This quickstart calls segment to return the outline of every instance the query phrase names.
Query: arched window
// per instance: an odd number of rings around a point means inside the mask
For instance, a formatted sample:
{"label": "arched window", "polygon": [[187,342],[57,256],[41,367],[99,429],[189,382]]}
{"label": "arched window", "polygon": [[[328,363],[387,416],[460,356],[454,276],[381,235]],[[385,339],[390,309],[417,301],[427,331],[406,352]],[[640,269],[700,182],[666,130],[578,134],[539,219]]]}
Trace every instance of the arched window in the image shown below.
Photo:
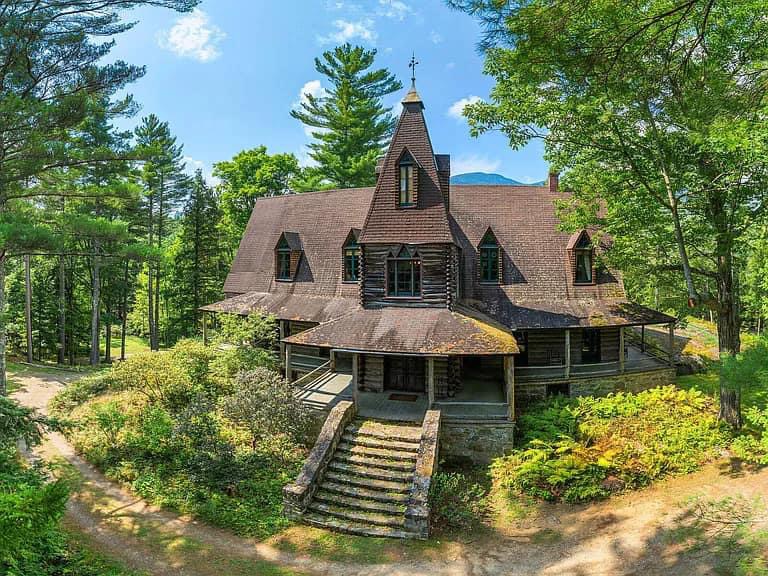
{"label": "arched window", "polygon": [[396,253],[391,252],[387,259],[387,295],[391,297],[419,297],[421,294],[421,262],[418,253],[405,245]]}
{"label": "arched window", "polygon": [[575,265],[575,283],[584,284],[590,284],[593,282],[594,268],[594,253],[589,236],[586,232],[583,232],[574,247]]}
{"label": "arched window", "polygon": [[483,237],[479,246],[479,267],[480,281],[483,283],[499,283],[500,279],[500,252],[499,245],[494,234],[489,229]]}
{"label": "arched window", "polygon": [[276,273],[277,279],[284,280],[288,280],[292,279],[291,268],[291,249],[287,242],[285,237],[281,235],[281,238],[276,249]]}
{"label": "arched window", "polygon": [[412,207],[416,205],[417,170],[417,166],[410,154],[406,151],[402,156],[399,162],[399,198],[398,203],[400,207]]}
{"label": "arched window", "polygon": [[359,279],[359,268],[360,248],[355,233],[351,231],[343,248],[343,282],[357,282]]}

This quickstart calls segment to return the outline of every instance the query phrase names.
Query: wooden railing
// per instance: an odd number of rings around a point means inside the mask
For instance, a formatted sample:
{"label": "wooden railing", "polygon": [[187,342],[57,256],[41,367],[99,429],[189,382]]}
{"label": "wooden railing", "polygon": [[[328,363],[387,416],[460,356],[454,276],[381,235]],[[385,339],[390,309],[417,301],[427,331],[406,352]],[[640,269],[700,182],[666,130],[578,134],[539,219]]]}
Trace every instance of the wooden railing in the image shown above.
{"label": "wooden railing", "polygon": [[296,380],[291,383],[294,387],[300,387],[309,382],[311,382],[330,372],[330,359],[313,370],[305,374]]}

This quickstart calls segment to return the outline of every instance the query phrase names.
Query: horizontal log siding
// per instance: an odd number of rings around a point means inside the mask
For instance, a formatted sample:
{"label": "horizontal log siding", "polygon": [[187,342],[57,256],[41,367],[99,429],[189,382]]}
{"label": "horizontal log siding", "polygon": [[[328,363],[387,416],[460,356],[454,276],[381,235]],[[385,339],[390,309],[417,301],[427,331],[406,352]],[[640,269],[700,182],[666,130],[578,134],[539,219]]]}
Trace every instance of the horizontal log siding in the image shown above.
{"label": "horizontal log siding", "polygon": [[449,303],[448,291],[449,285],[447,272],[450,268],[450,249],[448,245],[419,245],[417,249],[421,257],[421,297],[412,299],[388,298],[386,292],[387,258],[392,248],[398,249],[400,245],[364,245],[364,273],[362,290],[363,306],[395,306],[399,307],[420,306],[447,307]]}
{"label": "horizontal log siding", "polygon": [[[528,332],[528,364],[532,366],[541,365],[563,364],[565,360],[564,347],[564,341],[565,337],[564,330],[537,330]],[[555,357],[559,358],[557,362],[552,362]]]}
{"label": "horizontal log siding", "polygon": [[619,360],[619,328],[606,328],[601,330],[601,362],[615,362]]}
{"label": "horizontal log siding", "polygon": [[359,369],[360,389],[368,391],[382,392],[384,387],[384,356],[361,354],[360,359],[360,365]]}

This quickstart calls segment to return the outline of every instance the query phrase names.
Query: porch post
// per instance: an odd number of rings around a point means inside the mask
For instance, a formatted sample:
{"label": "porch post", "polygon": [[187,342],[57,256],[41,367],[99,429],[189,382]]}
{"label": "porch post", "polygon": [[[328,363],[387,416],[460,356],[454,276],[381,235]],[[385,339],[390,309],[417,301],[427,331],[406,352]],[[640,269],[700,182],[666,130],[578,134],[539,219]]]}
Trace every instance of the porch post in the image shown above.
{"label": "porch post", "polygon": [[359,353],[352,353],[352,387],[353,401],[356,406],[358,404],[359,390],[358,391],[359,383]]}
{"label": "porch post", "polygon": [[508,416],[509,420],[515,420],[515,387],[514,364],[514,356],[508,355],[504,357],[504,368],[506,391],[506,398],[508,406]]}
{"label": "porch post", "polygon": [[623,373],[625,372],[625,338],[624,327],[620,325],[619,330],[619,362],[620,372]]}
{"label": "porch post", "polygon": [[668,325],[668,344],[669,362],[670,366],[674,366],[674,322],[670,322]]}
{"label": "porch post", "polygon": [[336,361],[335,350],[331,348],[330,355],[330,370],[335,373],[336,367]]}
{"label": "porch post", "polygon": [[435,400],[435,392],[434,369],[434,357],[427,357],[427,381],[428,403],[430,410],[434,404]]}
{"label": "porch post", "polygon": [[571,358],[570,335],[570,330],[565,328],[565,377],[566,379],[570,378],[571,364]]}
{"label": "porch post", "polygon": [[645,325],[641,325],[641,352],[645,354]]}
{"label": "porch post", "polygon": [[202,317],[202,326],[203,340],[204,346],[208,346],[208,333],[207,329],[208,319],[208,313],[203,310]]}
{"label": "porch post", "polygon": [[285,344],[285,378],[290,384],[291,380],[292,373],[291,350],[291,344]]}
{"label": "porch post", "polygon": [[279,336],[279,340],[280,356],[281,360],[285,358],[285,345],[282,340],[286,337],[285,330],[285,325],[283,320],[278,320]]}

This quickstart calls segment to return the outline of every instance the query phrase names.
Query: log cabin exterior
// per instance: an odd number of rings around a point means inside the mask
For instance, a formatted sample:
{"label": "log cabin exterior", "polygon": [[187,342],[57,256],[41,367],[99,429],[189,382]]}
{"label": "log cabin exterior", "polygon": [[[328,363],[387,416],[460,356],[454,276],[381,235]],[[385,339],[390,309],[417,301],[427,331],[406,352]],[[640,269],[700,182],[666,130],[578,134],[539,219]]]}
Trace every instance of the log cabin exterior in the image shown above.
{"label": "log cabin exterior", "polygon": [[620,275],[601,264],[600,254],[611,247],[587,229],[571,233],[560,231],[554,201],[563,197],[556,174],[541,186],[450,185],[450,156],[434,153],[425,120],[423,102],[413,86],[404,98],[402,112],[387,153],[377,164],[377,186],[259,198],[225,284],[226,300],[203,308],[208,312],[271,313],[279,320],[281,360],[287,377],[306,393],[307,402],[326,409],[343,399],[352,399],[362,412],[395,419],[419,419],[428,408],[440,408],[446,423],[446,442],[459,452],[476,430],[489,428],[488,444],[509,442],[514,420],[528,402],[553,394],[590,394],[662,384],[673,378],[672,358],[653,352],[641,338],[645,324],[668,324],[671,339],[675,318],[627,301]]}

